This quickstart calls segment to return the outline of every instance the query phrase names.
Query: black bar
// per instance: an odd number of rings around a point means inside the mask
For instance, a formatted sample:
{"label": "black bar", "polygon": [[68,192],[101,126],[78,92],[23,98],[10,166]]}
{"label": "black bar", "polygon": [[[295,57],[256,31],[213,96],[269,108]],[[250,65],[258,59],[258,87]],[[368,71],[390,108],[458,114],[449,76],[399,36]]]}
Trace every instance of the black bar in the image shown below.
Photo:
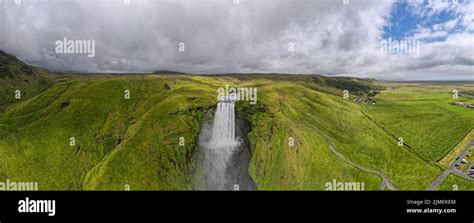
{"label": "black bar", "polygon": [[[311,222],[330,222],[322,219],[331,219],[338,223],[342,220],[351,220],[351,222],[386,222],[397,219],[407,222],[470,222],[474,222],[474,193],[462,191],[436,191],[432,192],[418,191],[373,192],[369,191],[359,192],[289,191],[230,191],[224,192],[210,191],[68,191],[39,191],[35,192],[0,192],[0,223],[33,221],[50,222],[71,222],[69,221],[95,222],[99,219],[105,220],[130,218],[153,219],[149,222],[167,222],[185,218],[192,220],[221,219],[224,221],[241,219],[246,221],[259,217],[267,221],[271,219],[278,220],[283,217],[303,220]],[[31,200],[55,200],[55,216],[48,216],[48,213],[18,213],[19,200],[23,200],[27,197]],[[407,213],[407,209],[415,209],[426,210],[428,209],[455,210],[455,213]]]}

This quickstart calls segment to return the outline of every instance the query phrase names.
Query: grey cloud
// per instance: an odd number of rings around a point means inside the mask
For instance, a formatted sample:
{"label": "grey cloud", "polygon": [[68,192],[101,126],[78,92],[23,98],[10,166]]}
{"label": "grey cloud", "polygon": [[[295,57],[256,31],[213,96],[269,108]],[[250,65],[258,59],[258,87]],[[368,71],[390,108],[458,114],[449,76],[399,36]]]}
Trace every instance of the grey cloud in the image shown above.
{"label": "grey cloud", "polygon": [[[452,67],[454,73],[466,73],[472,69],[472,58],[466,50],[456,51],[458,45],[435,46],[419,59],[407,58],[394,58],[381,52],[379,46],[383,27],[386,23],[393,2],[389,0],[351,0],[350,5],[343,5],[342,1],[326,0],[311,1],[291,0],[276,0],[262,1],[240,0],[240,4],[235,5],[232,0],[207,0],[203,1],[189,0],[159,1],[150,0],[132,1],[128,6],[118,1],[62,1],[22,0],[22,6],[15,5],[13,0],[3,0],[0,27],[4,34],[0,36],[0,48],[16,55],[28,62],[40,65],[57,71],[108,72],[149,72],[155,70],[172,70],[199,73],[256,72],[318,73],[331,75],[346,74],[362,74],[372,77],[385,78],[400,77],[399,70],[427,70],[443,64]],[[93,59],[84,55],[56,54],[54,42],[65,37],[72,39],[90,39],[96,41],[96,54]],[[455,54],[450,58],[440,58],[436,49]],[[418,72],[405,72],[405,78],[417,78]],[[295,44],[295,52],[289,52],[287,46],[290,42]],[[178,52],[179,42],[185,43],[185,52]]]}

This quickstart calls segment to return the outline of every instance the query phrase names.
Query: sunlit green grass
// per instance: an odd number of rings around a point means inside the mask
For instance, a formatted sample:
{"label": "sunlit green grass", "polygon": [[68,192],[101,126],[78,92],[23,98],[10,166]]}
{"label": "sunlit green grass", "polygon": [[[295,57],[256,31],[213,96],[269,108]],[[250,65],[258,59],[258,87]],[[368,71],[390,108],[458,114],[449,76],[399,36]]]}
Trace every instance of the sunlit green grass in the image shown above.
{"label": "sunlit green grass", "polygon": [[[373,189],[377,189],[374,178],[367,176],[352,177],[358,176],[350,169],[341,169],[341,161],[328,150],[330,144],[346,157],[359,164],[379,171],[387,175],[394,184],[401,189],[424,189],[440,174],[440,170],[432,165],[428,164],[404,148],[399,148],[394,140],[364,116],[360,106],[339,96],[329,95],[289,82],[278,84],[274,83],[260,88],[259,102],[267,109],[262,112],[255,112],[252,121],[255,125],[249,137],[254,145],[254,149],[251,167],[251,174],[262,189],[289,189],[293,188],[304,189],[312,188],[323,189],[324,183],[335,179],[339,181],[365,181]],[[295,148],[288,147],[288,139],[291,135],[297,142]]]}
{"label": "sunlit green grass", "polygon": [[[174,78],[170,80],[147,78],[129,78],[99,78],[92,80],[73,80],[64,83],[60,83],[33,99],[10,107],[1,119],[9,128],[9,132],[2,132],[1,138],[0,151],[6,176],[12,180],[38,181],[41,189],[123,189],[126,183],[133,189],[165,189],[190,188],[191,174],[187,174],[187,162],[190,158],[195,145],[205,107],[216,104],[210,94],[211,90],[203,91],[200,86],[193,87],[193,82]],[[179,137],[185,137],[186,147],[178,147]],[[72,148],[69,144],[70,137],[75,137],[78,144]],[[132,93],[129,100],[124,99],[124,92],[127,88]],[[171,90],[164,90],[165,83],[170,86]]]}
{"label": "sunlit green grass", "polygon": [[[473,125],[471,112],[448,104],[451,100],[444,86],[435,86],[436,93],[432,95],[419,87],[402,89],[395,95],[385,92],[377,97],[377,105],[361,105],[342,98],[342,89],[329,86],[326,78],[301,77],[244,76],[140,75],[133,76],[85,75],[62,77],[62,81],[42,93],[9,106],[0,118],[0,181],[7,179],[18,181],[38,181],[40,189],[105,190],[125,190],[129,185],[132,190],[194,189],[196,184],[194,174],[196,167],[194,157],[198,136],[206,113],[213,111],[217,102],[217,88],[237,84],[241,87],[256,87],[258,91],[257,105],[250,105],[248,101],[237,102],[237,109],[246,114],[251,124],[250,140],[252,149],[252,158],[249,170],[259,189],[267,190],[287,189],[324,190],[326,182],[364,182],[366,190],[374,190],[378,188],[382,180],[379,176],[356,169],[335,156],[329,149],[330,145],[347,158],[360,165],[382,172],[399,189],[426,189],[443,171],[432,162],[440,157],[465,134],[464,129]],[[343,81],[333,81],[333,85],[347,85],[354,89],[361,89],[361,95],[369,84],[363,81],[347,80]],[[405,147],[399,147],[391,134],[403,137],[418,155]],[[130,90],[131,96],[130,100],[124,99],[124,90]],[[289,136],[294,138],[296,146],[290,147],[288,143]],[[76,145],[71,147],[69,143],[70,136],[76,138]],[[184,137],[186,143],[184,147],[179,146],[179,137]]]}
{"label": "sunlit green grass", "polygon": [[[453,99],[451,91],[452,86],[425,86],[409,85],[390,90],[385,91],[377,97],[377,106],[370,105],[365,107],[366,112],[372,117],[390,133],[397,137],[402,137],[407,144],[411,146],[421,156],[433,162],[438,161],[444,157],[464,136],[474,125],[474,110],[455,106],[449,103],[465,100],[465,98]],[[467,88],[471,86],[463,86]]]}
{"label": "sunlit green grass", "polygon": [[446,177],[445,181],[436,189],[439,190],[449,191],[456,190],[473,190],[474,188],[474,180],[467,180],[458,176],[451,174],[450,174]]}

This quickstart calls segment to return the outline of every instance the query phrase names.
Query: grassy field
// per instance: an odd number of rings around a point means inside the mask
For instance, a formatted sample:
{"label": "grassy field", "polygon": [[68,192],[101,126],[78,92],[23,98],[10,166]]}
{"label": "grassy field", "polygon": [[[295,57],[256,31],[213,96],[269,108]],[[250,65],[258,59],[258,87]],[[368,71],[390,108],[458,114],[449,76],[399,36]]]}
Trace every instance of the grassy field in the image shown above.
{"label": "grassy field", "polygon": [[[383,173],[400,190],[422,190],[429,186],[442,172],[443,165],[435,162],[446,156],[474,125],[474,111],[451,105],[450,89],[455,86],[447,84],[395,84],[395,91],[387,90],[376,96],[377,105],[358,104],[350,100],[356,96],[370,95],[382,89],[376,81],[351,78],[334,78],[312,75],[246,75],[204,76],[177,74],[141,75],[59,75],[43,70],[33,77],[48,80],[34,85],[22,85],[21,80],[7,77],[5,70],[10,74],[21,70],[10,62],[5,64],[1,80],[13,89],[21,85],[26,91],[35,93],[18,100],[3,99],[0,115],[0,181],[37,181],[41,190],[185,190],[198,188],[195,175],[197,171],[195,152],[198,136],[207,114],[212,114],[217,103],[217,89],[227,84],[258,89],[257,105],[252,105],[247,101],[238,102],[236,108],[251,122],[249,137],[252,155],[249,170],[259,190],[324,190],[327,182],[362,182],[366,190],[377,190],[382,180],[378,175],[357,169],[341,159],[329,150],[330,145],[346,158],[357,164]],[[474,189],[470,181],[451,176],[439,189],[448,189],[452,183],[459,183],[461,189]],[[469,91],[473,85],[455,85],[463,91]],[[397,146],[397,137],[403,137],[407,146]],[[350,90],[351,99],[345,99],[341,96],[346,89]],[[185,140],[185,146],[179,146],[180,138]],[[289,146],[290,136],[295,145]],[[130,92],[130,99],[124,96]],[[457,100],[471,100],[463,97]]]}
{"label": "grassy field", "polygon": [[438,190],[452,191],[453,190],[473,190],[474,188],[474,181],[470,180],[467,180],[458,176],[451,174],[449,174],[446,179],[437,189]]}
{"label": "grassy field", "polygon": [[425,158],[431,162],[435,162],[439,161],[451,151],[455,146],[470,130],[474,125],[474,113],[473,109],[462,108],[449,104],[456,101],[464,101],[469,99],[466,98],[452,99],[452,89],[470,89],[474,88],[473,84],[456,85],[444,84],[446,85],[434,84],[392,84],[395,89],[383,91],[377,98],[377,106],[365,106],[365,112],[370,116],[389,133],[397,138],[402,137],[405,143],[409,145],[419,156]]}
{"label": "grassy field", "polygon": [[[438,168],[424,162],[406,149],[398,147],[393,139],[363,115],[361,106],[336,95],[327,94],[317,91],[317,86],[312,86],[306,82],[299,87],[293,82],[273,83],[265,85],[265,82],[256,82],[260,90],[259,100],[263,108],[253,113],[252,118],[254,129],[249,136],[254,148],[250,170],[252,175],[261,189],[271,189],[290,188],[305,189],[309,188],[322,189],[325,182],[330,181],[334,178],[341,181],[346,180],[338,177],[346,171],[339,170],[339,161],[328,149],[329,145],[333,145],[341,154],[357,163],[380,171],[389,176],[395,185],[400,189],[422,189],[435,179],[440,172]],[[288,137],[294,137],[297,143],[293,149],[288,146]]]}
{"label": "grassy field", "polygon": [[451,163],[461,154],[461,152],[465,150],[472,140],[474,140],[474,129],[472,129],[453,149],[439,162],[444,168],[448,168]]}

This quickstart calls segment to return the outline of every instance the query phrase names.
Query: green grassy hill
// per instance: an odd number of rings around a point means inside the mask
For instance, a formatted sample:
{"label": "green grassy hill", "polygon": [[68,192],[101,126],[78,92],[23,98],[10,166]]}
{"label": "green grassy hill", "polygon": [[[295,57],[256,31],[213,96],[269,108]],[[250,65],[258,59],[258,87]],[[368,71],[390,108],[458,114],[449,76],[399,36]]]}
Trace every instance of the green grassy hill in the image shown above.
{"label": "green grassy hill", "polygon": [[[383,180],[379,175],[356,168],[333,153],[329,146],[354,163],[382,173],[399,189],[426,189],[443,171],[434,161],[445,153],[450,145],[465,135],[464,129],[473,124],[468,120],[472,114],[444,104],[425,94],[412,94],[405,103],[387,93],[377,96],[378,105],[358,104],[342,97],[342,91],[348,89],[352,96],[370,94],[381,89],[376,81],[351,78],[333,78],[314,75],[293,75],[271,74],[210,76],[153,74],[147,75],[68,75],[45,78],[55,83],[51,86],[40,81],[30,85],[20,81],[21,77],[30,78],[21,68],[22,64],[9,57],[2,67],[9,67],[0,76],[8,76],[8,87],[2,87],[2,92],[23,86],[33,94],[22,100],[3,99],[4,112],[0,113],[0,181],[37,181],[41,190],[125,190],[129,185],[131,190],[168,190],[197,188],[195,151],[201,126],[206,122],[206,114],[212,114],[217,103],[217,88],[239,83],[239,87],[257,87],[259,100],[255,106],[243,101],[237,103],[237,109],[247,117],[251,126],[249,135],[252,157],[249,170],[259,190],[293,189],[324,190],[326,182],[364,182],[366,190],[377,190]],[[437,131],[433,137],[427,130],[445,125],[449,120],[457,124]],[[402,135],[412,148],[398,146],[395,136]],[[32,68],[33,79],[39,78],[44,70]],[[424,117],[424,113],[442,117],[438,121],[428,122],[431,116]],[[416,100],[425,105],[431,105],[427,111],[416,105]],[[443,103],[449,101],[441,91],[438,96]],[[402,124],[394,120],[397,114],[403,116]],[[445,137],[447,142],[437,142],[434,137]],[[185,138],[185,146],[178,145],[181,137]],[[289,145],[289,137],[294,138],[294,146]],[[125,98],[125,91],[129,91],[130,99]],[[411,105],[415,112],[405,111]],[[449,119],[452,112],[459,116]],[[76,145],[70,145],[72,136]],[[425,128],[422,124],[431,123]]]}
{"label": "green grassy hill", "polygon": [[[48,88],[53,84],[55,76],[45,69],[28,65],[22,62],[15,57],[0,50],[0,113],[9,104],[20,100],[24,100],[32,97],[36,95],[40,92]],[[21,99],[14,98],[17,90],[19,90],[21,95]]]}
{"label": "green grassy hill", "polygon": [[[337,151],[358,164],[383,172],[400,189],[423,189],[441,173],[438,168],[423,161],[405,148],[396,146],[396,140],[388,135],[363,114],[361,106],[349,100],[344,100],[341,96],[329,94],[317,91],[318,87],[309,82],[286,82],[267,81],[253,81],[260,86],[259,104],[264,107],[252,115],[253,130],[250,135],[254,150],[251,166],[251,173],[261,189],[324,189],[324,183],[335,179],[339,181],[354,181],[365,182],[371,185],[370,189],[376,189],[372,174],[357,170],[358,174],[354,174],[354,170],[331,153],[328,147],[332,144]],[[287,141],[288,137],[293,137],[297,141],[295,148],[290,148]]]}
{"label": "green grassy hill", "polygon": [[[166,80],[160,77],[121,77],[119,78],[80,78],[56,84],[33,99],[18,103],[9,107],[1,117],[1,123],[9,128],[1,132],[0,157],[4,162],[2,175],[10,179],[19,181],[38,180],[42,189],[123,189],[126,183],[133,189],[169,189],[190,188],[191,174],[187,173],[188,162],[191,158],[203,115],[207,108],[215,103],[209,92],[185,79]],[[186,147],[178,147],[179,137],[185,137]],[[130,99],[124,99],[124,90],[129,90],[131,94]],[[70,146],[70,137],[75,137],[76,145]]]}

